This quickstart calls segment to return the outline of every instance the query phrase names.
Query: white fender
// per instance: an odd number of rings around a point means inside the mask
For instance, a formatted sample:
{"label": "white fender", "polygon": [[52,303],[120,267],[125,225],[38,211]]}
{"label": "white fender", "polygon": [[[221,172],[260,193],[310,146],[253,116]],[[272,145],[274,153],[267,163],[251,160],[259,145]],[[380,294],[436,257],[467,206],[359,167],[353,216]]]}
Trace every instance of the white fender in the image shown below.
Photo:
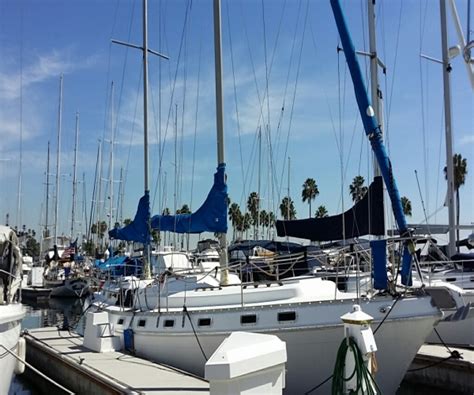
{"label": "white fender", "polygon": [[[17,344],[16,353],[19,358],[24,361],[26,356],[26,342],[24,338],[20,337]],[[14,370],[15,374],[18,375],[24,373],[25,369],[25,364],[18,359],[17,358]]]}

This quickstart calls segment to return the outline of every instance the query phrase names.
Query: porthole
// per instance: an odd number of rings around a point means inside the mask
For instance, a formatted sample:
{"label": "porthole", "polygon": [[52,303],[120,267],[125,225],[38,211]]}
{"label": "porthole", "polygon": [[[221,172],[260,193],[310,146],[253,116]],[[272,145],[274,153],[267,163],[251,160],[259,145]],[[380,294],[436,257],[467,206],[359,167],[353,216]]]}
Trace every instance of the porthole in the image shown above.
{"label": "porthole", "polygon": [[117,322],[117,325],[123,325],[124,321],[124,319],[123,318],[119,318]]}
{"label": "porthole", "polygon": [[252,324],[256,323],[257,319],[257,316],[254,314],[250,315],[242,315],[240,319],[242,325],[248,324]]}
{"label": "porthole", "polygon": [[203,326],[210,326],[211,324],[211,319],[209,318],[200,318],[198,321],[198,326],[202,327]]}
{"label": "porthole", "polygon": [[174,322],[176,321],[169,319],[168,319],[164,321],[164,326],[165,328],[169,328],[174,326]]}
{"label": "porthole", "polygon": [[278,321],[280,322],[295,321],[296,319],[296,313],[293,311],[289,312],[282,312],[278,313]]}
{"label": "porthole", "polygon": [[138,321],[138,325],[136,326],[141,327],[145,327],[146,323],[146,319],[141,319]]}

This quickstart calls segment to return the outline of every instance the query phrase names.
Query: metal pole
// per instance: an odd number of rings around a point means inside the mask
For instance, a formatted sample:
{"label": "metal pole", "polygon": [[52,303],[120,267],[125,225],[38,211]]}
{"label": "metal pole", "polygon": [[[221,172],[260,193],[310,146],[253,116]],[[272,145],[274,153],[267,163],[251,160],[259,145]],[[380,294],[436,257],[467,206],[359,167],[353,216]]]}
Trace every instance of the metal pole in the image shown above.
{"label": "metal pole", "polygon": [[76,112],[76,119],[75,142],[74,154],[73,173],[73,198],[72,202],[71,231],[71,241],[74,237],[75,212],[76,204],[77,182],[77,155],[78,147],[79,125],[79,114],[80,113]]}
{"label": "metal pole", "polygon": [[45,223],[45,227],[44,236],[42,237],[47,237],[49,236],[48,231],[48,226],[49,206],[49,188],[50,182],[49,178],[50,174],[50,141],[48,141],[47,158],[46,180],[46,204]]}
{"label": "metal pole", "polygon": [[63,73],[60,76],[59,102],[58,115],[58,123],[57,146],[57,152],[56,175],[56,188],[55,211],[55,217],[54,240],[54,244],[57,245],[58,228],[59,208],[59,203],[60,169],[60,161],[61,139],[62,112],[62,104],[63,82]]}
{"label": "metal pole", "polygon": [[[149,195],[149,178],[148,135],[148,44],[147,21],[147,0],[143,0],[143,84],[144,98],[143,96],[144,112],[144,189],[145,195]],[[148,240],[144,246],[144,252],[143,256],[144,260],[144,275],[145,279],[151,278],[150,259],[150,246]],[[150,229],[150,218],[148,214],[147,222],[148,224],[148,229]]]}
{"label": "metal pole", "polygon": [[[378,75],[378,58],[376,44],[375,17],[375,0],[368,0],[368,14],[369,36],[370,66],[371,88],[371,99],[376,118],[379,122],[381,134],[383,134],[383,122],[381,117],[382,113],[381,95],[379,86]],[[381,174],[375,155],[373,155],[373,160],[374,176],[380,176]]]}
{"label": "metal pole", "polygon": [[[215,60],[215,78],[216,100],[217,147],[217,159],[218,165],[225,163],[224,146],[224,134],[223,111],[223,105],[222,60],[221,33],[221,5],[220,0],[214,0],[213,6],[214,16],[214,38]],[[221,233],[218,235],[220,247],[220,251],[221,285],[228,285],[228,268],[227,264],[228,260],[227,253],[227,242],[226,233]]]}
{"label": "metal pole", "polygon": [[442,50],[443,72],[444,101],[445,123],[446,155],[447,180],[448,194],[447,198],[448,202],[449,236],[448,252],[451,257],[455,252],[455,216],[454,193],[454,178],[452,130],[451,109],[451,100],[450,77],[451,66],[449,60],[447,37],[447,27],[446,4],[446,0],[440,0],[441,35]]}

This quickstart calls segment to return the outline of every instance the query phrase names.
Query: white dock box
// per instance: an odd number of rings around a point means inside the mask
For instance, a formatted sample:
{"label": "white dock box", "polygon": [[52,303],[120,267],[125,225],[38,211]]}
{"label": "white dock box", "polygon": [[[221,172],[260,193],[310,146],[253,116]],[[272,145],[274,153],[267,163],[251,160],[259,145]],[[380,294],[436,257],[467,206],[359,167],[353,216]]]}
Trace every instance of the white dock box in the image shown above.
{"label": "white dock box", "polygon": [[285,364],[287,360],[286,344],[276,336],[242,332],[234,332],[224,340],[205,365],[205,377],[210,383],[210,395],[253,394],[267,394],[272,395],[281,394],[285,384]]}

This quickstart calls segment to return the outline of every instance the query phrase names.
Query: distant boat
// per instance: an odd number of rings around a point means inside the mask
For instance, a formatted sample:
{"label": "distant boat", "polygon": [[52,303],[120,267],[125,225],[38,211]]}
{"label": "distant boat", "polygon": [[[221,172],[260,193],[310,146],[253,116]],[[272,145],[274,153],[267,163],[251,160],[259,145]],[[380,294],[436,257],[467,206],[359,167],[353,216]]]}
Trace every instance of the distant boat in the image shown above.
{"label": "distant boat", "polygon": [[18,362],[14,355],[20,354],[23,358],[25,354],[21,355],[21,350],[24,350],[24,340],[19,338],[22,320],[25,315],[25,311],[19,300],[19,292],[21,283],[22,261],[21,253],[16,234],[11,228],[4,226],[0,226],[0,356],[0,394],[7,394],[12,378],[14,372],[21,373],[23,365]]}
{"label": "distant boat", "polygon": [[[351,310],[354,303],[359,303],[365,312],[374,318],[378,368],[376,379],[382,393],[395,393],[412,359],[443,313],[432,301],[431,296],[422,290],[397,295],[389,293],[386,269],[386,256],[378,261],[376,270],[383,276],[377,288],[366,294],[338,291],[335,282],[311,276],[293,277],[278,281],[229,285],[225,278],[227,267],[222,267],[221,284],[217,287],[187,287],[187,277],[182,278],[183,291],[159,297],[161,284],[159,278],[145,286],[136,288],[135,304],[129,309],[119,303],[99,306],[109,314],[109,320],[116,336],[133,333],[134,349],[137,355],[169,364],[202,376],[206,361],[228,335],[235,330],[274,334],[286,343],[288,359],[285,391],[290,394],[305,393],[320,384],[319,392],[328,393],[338,347],[344,337],[343,324],[340,317]],[[331,0],[346,56],[351,67],[358,101],[367,105],[359,105],[367,134],[373,141],[385,175],[392,180],[386,183],[393,198],[392,202],[401,229],[406,230],[401,204],[389,166],[389,160],[378,137],[376,123],[363,84],[355,54],[338,1]],[[221,86],[220,49],[220,1],[214,0],[214,30],[216,46],[216,86]],[[174,218],[153,218],[161,224],[169,222],[177,229],[177,220],[181,225],[179,229],[184,232],[191,226],[198,233],[196,222],[187,217],[178,216]],[[223,174],[223,138],[219,134],[219,118],[223,114],[218,112],[218,171],[215,175],[215,183],[225,181]],[[411,255],[407,254],[404,263],[405,282],[409,281],[411,269]],[[140,228],[146,232],[146,222],[138,221],[127,230]],[[221,265],[227,261],[225,251],[221,244],[219,251]],[[221,216],[212,214],[202,220],[211,223]],[[223,220],[227,221],[227,210],[222,210]],[[216,89],[217,103],[220,89]],[[359,81],[353,74],[359,73]],[[138,231],[137,237],[144,235]]]}

